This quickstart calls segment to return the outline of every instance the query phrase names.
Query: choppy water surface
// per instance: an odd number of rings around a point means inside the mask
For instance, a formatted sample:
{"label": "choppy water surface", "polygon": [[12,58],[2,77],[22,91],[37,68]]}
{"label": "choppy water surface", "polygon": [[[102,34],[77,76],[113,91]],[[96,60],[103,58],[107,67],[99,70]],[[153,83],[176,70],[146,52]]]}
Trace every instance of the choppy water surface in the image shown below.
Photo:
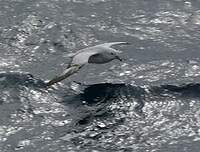
{"label": "choppy water surface", "polygon": [[[116,151],[123,152],[162,152],[199,152],[200,142],[200,51],[200,5],[200,1],[172,0],[80,0],[0,0],[0,152],[7,152],[19,151],[24,152],[71,152],[75,151],[90,152]],[[114,62],[103,65],[88,65],[77,74],[51,88],[44,87],[44,81],[52,78],[66,67],[69,60],[67,54],[88,46],[111,41],[127,41],[133,44],[129,46],[116,47],[124,52],[122,56],[126,60],[122,63]],[[73,81],[81,82],[75,84]]]}

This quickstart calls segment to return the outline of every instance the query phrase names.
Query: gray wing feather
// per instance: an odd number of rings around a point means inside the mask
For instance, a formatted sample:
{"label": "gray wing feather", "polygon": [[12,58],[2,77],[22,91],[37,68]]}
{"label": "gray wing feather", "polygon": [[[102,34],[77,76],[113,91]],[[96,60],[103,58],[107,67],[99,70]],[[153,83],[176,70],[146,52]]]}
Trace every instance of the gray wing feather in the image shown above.
{"label": "gray wing feather", "polygon": [[106,43],[98,45],[97,46],[110,47],[114,45],[129,45],[131,43],[125,42],[109,42],[111,43]]}

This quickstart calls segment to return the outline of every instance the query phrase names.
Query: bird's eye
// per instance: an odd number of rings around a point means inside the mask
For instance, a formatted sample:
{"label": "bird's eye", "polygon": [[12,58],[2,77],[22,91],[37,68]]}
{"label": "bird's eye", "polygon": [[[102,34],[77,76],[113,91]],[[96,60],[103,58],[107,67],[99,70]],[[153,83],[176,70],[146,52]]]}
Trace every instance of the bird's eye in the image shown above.
{"label": "bird's eye", "polygon": [[111,51],[111,55],[114,55],[113,51],[112,53]]}

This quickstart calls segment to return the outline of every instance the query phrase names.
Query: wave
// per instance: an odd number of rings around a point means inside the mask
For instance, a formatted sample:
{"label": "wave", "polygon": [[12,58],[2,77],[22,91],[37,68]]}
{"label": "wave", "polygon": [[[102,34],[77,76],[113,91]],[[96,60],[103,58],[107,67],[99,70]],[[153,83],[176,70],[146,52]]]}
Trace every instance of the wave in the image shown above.
{"label": "wave", "polygon": [[[96,84],[86,85],[80,84],[80,87],[82,91],[78,94],[81,99],[89,103],[96,103],[103,100],[108,100],[113,99],[120,98],[120,96],[139,98],[144,98],[144,96],[149,95],[153,95],[162,96],[168,94],[174,94],[184,96],[189,96],[198,97],[200,96],[199,91],[200,93],[200,84],[198,83],[180,84],[174,85],[168,84],[157,86],[135,86],[128,84],[122,83],[118,84],[106,83],[98,83],[100,84]],[[0,89],[3,90],[4,88],[22,86],[40,88],[44,87],[46,89],[45,83],[44,81],[34,77],[33,75],[27,73],[15,72],[3,72],[5,73],[0,73]]]}

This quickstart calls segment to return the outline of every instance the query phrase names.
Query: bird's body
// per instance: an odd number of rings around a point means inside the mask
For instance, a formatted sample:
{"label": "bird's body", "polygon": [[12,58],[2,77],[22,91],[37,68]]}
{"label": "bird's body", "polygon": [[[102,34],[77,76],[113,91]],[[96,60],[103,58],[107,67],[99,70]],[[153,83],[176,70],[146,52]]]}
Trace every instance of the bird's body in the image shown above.
{"label": "bird's body", "polygon": [[110,43],[106,43],[82,49],[71,55],[70,54],[71,59],[70,63],[67,69],[59,76],[58,76],[47,83],[47,86],[49,86],[66,78],[74,73],[75,73],[83,66],[89,63],[96,64],[101,64],[109,62],[115,59],[121,60],[118,55],[120,52],[115,49],[111,48],[112,45],[126,44],[130,44],[126,42],[112,42]]}
{"label": "bird's body", "polygon": [[[75,65],[84,65],[88,63],[92,63],[101,64],[106,63],[116,58],[118,59],[117,57],[117,53],[121,53],[115,49],[111,48],[109,48],[113,45],[124,44],[129,44],[126,42],[113,42],[111,43],[106,43],[90,47],[83,49],[80,50],[71,56],[72,58],[72,62],[71,60],[70,66]],[[109,57],[110,56],[106,55],[111,53],[113,53],[113,56]],[[89,58],[94,57],[98,60],[93,60]],[[98,59],[97,55],[100,55]],[[103,61],[100,61],[101,60]]]}

